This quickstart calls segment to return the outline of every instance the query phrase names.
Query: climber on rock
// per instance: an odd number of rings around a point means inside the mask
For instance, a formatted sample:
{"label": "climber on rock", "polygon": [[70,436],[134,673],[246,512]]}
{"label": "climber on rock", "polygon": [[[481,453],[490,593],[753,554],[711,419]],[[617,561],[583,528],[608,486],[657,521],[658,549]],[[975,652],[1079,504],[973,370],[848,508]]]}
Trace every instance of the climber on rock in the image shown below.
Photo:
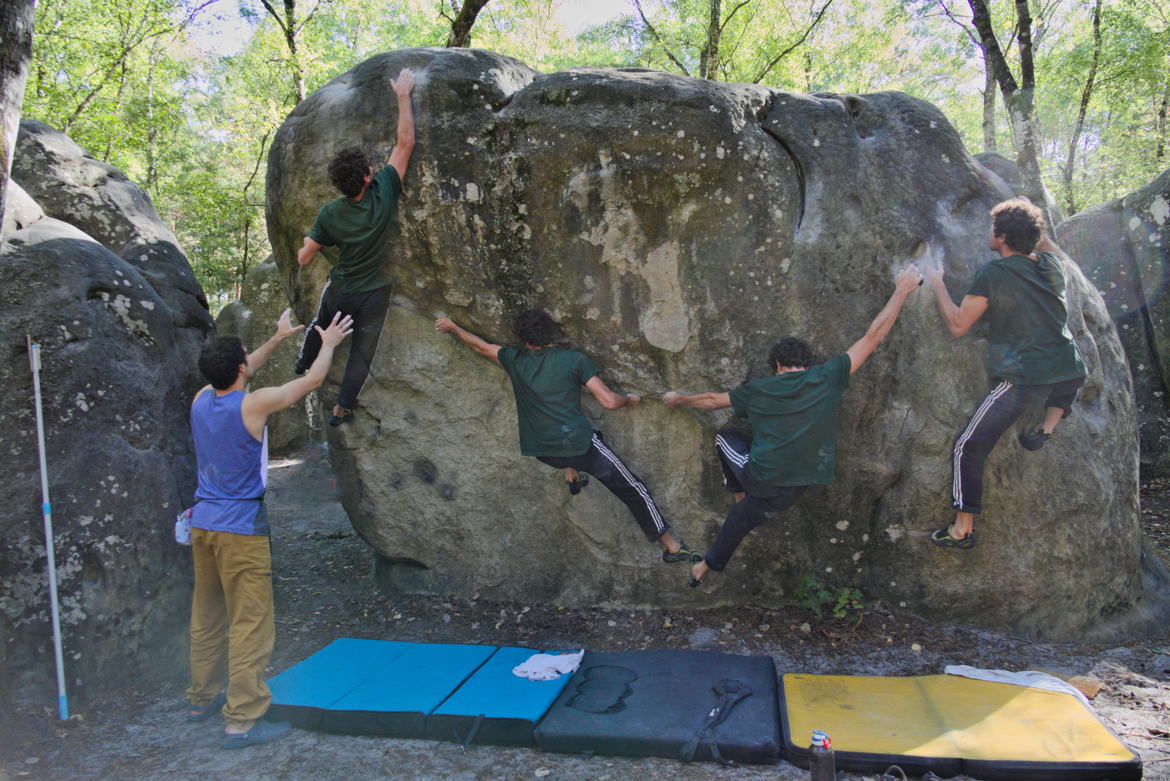
{"label": "climber on rock", "polygon": [[267,479],[267,417],[298,402],[322,384],[330,368],[335,347],[350,333],[351,318],[336,313],[327,328],[315,327],[320,345],[316,359],[305,375],[280,386],[247,391],[247,384],[280,343],[301,329],[291,326],[288,310],[284,310],[273,337],[249,354],[237,337],[211,337],[202,348],[198,367],[209,384],[198,392],[189,411],[199,480],[190,518],[194,580],[189,637],[191,680],[187,721],[201,722],[221,711],[227,724],[219,746],[231,749],[272,742],[289,733],[289,724],[261,720],[273,699],[264,680],[275,637],[268,515],[264,501]]}
{"label": "climber on rock", "polygon": [[311,322],[297,360],[295,371],[302,374],[313,362],[321,343],[312,325],[329,322],[338,311],[354,318],[354,331],[350,352],[329,424],[335,427],[352,420],[361,390],[370,372],[390,301],[391,281],[383,267],[385,258],[394,256],[386,247],[415,140],[415,131],[411,95],[415,80],[411,69],[403,69],[391,84],[397,99],[398,112],[396,142],[383,168],[375,173],[364,150],[353,145],[336,153],[329,165],[329,176],[343,196],[323,206],[296,257],[300,268],[311,264],[323,246],[339,246],[339,258],[321,295],[317,314]]}
{"label": "climber on rock", "polygon": [[521,452],[564,472],[570,493],[577,494],[587,483],[587,475],[592,475],[625,503],[648,539],[659,542],[664,562],[688,561],[693,553],[682,540],[673,536],[647,487],[606,444],[600,431],[595,431],[580,407],[581,386],[585,387],[604,408],[612,410],[640,403],[638,395],[613,393],[599,376],[599,368],[583,353],[554,346],[560,328],[543,309],[529,309],[515,318],[513,328],[523,347],[500,347],[472,334],[444,316],[435,321],[436,331],[452,334],[477,353],[500,364],[511,380],[517,407]]}
{"label": "climber on rock", "polygon": [[1018,435],[1024,449],[1035,450],[1042,448],[1059,422],[1068,415],[1087,374],[1083,360],[1067,326],[1066,272],[1057,247],[1046,235],[1041,209],[1020,198],[999,203],[991,211],[992,224],[989,248],[1000,255],[980,268],[960,305],[955,304],[947,290],[941,266],[928,268],[926,275],[933,289],[940,313],[954,337],[964,336],[985,314],[989,328],[987,366],[991,389],[956,438],[953,450],[952,507],[957,511],[953,524],[932,531],[931,541],[938,546],[968,549],[976,544],[972,521],[982,508],[983,464],[997,441],[1030,404],[1043,400],[1046,410],[1041,426]]}
{"label": "climber on rock", "polygon": [[754,433],[750,439],[737,431],[725,428],[716,433],[715,443],[727,490],[735,494],[736,500],[710,549],[700,558],[696,553],[688,573],[690,586],[698,586],[710,570],[723,571],[735,550],[750,531],[794,505],[809,485],[832,483],[835,469],[836,422],[841,398],[852,373],[856,372],[890,332],[906,300],[923,279],[916,268],[910,267],[897,274],[894,293],[866,331],[846,352],[824,363],[816,363],[812,348],[799,338],[786,337],[772,345],[767,360],[773,376],[751,379],[731,391],[690,394],[672,391],[662,396],[666,406],[713,410],[732,407],[737,415],[748,417]]}

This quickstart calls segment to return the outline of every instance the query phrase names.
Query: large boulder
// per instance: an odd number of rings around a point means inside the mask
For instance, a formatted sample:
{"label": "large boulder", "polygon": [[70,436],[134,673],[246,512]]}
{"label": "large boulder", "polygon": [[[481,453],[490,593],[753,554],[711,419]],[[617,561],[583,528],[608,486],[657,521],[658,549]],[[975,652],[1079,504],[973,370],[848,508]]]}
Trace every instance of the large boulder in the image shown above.
{"label": "large boulder", "polygon": [[1152,475],[1170,475],[1170,258],[1170,169],[1143,188],[1128,195],[1078,213],[1057,226],[1058,242],[1075,258],[1100,291],[1116,326],[1129,361],[1137,404],[1143,470]]}
{"label": "large boulder", "polygon": [[53,156],[40,156],[41,145],[22,135],[13,179],[36,198],[0,245],[0,329],[5,344],[0,379],[10,398],[0,411],[0,425],[6,433],[7,464],[0,485],[0,603],[0,647],[5,658],[1,673],[15,696],[52,702],[54,667],[32,380],[25,334],[41,346],[41,383],[67,681],[72,696],[91,697],[114,686],[182,671],[185,658],[185,630],[191,579],[190,555],[170,537],[175,514],[191,501],[196,476],[186,410],[198,386],[197,351],[213,325],[189,266],[144,196],[116,170],[86,157],[70,140],[45,125],[24,123],[34,138],[53,142]]}
{"label": "large boulder", "polygon": [[[956,132],[935,107],[903,94],[799,94],[692,79],[639,69],[581,69],[546,75],[488,51],[417,49],[381,54],[340,75],[298,105],[279,130],[269,155],[267,216],[274,253],[301,319],[309,317],[329,268],[322,262],[298,274],[294,256],[320,204],[334,197],[325,169],[333,152],[356,142],[383,159],[393,144],[394,101],[387,80],[405,66],[416,69],[417,145],[387,257],[397,292],[355,423],[328,434],[345,507],[359,533],[378,551],[383,580],[398,589],[570,604],[671,605],[696,599],[679,567],[662,565],[622,506],[597,485],[570,499],[558,474],[518,453],[514,403],[504,373],[431,327],[443,312],[491,340],[508,344],[510,315],[529,305],[548,306],[573,343],[593,355],[610,385],[645,396],[642,406],[605,414],[586,404],[609,440],[653,490],[670,520],[692,544],[709,543],[731,500],[721,489],[711,439],[728,416],[667,409],[654,399],[667,388],[727,389],[762,371],[768,344],[786,332],[804,336],[829,357],[859,338],[891,292],[893,270],[911,260],[933,258],[945,263],[952,291],[960,296],[987,255],[988,208],[1011,193],[966,152]],[[1070,281],[1071,327],[1091,369],[1077,412],[1047,449],[1026,454],[1010,430],[989,461],[980,547],[962,554],[933,547],[925,535],[948,519],[951,439],[985,392],[984,343],[974,336],[955,343],[944,329],[928,291],[916,292],[889,340],[852,383],[841,412],[837,482],[810,489],[797,506],[752,536],[698,604],[770,603],[790,597],[805,576],[835,588],[858,587],[869,601],[932,618],[1057,638],[1147,629],[1162,603],[1143,601],[1134,406],[1123,353],[1099,294],[1073,266]]]}
{"label": "large boulder", "polygon": [[[254,350],[270,337],[281,314],[290,305],[271,255],[265,262],[254,267],[248,274],[242,287],[240,300],[231,303],[222,310],[215,320],[217,334],[239,336],[247,349]],[[269,452],[282,452],[308,443],[321,441],[321,416],[317,396],[311,394],[303,402],[269,416],[267,430]],[[280,344],[252,379],[251,388],[283,384],[294,377],[293,371],[301,339],[293,337]]]}

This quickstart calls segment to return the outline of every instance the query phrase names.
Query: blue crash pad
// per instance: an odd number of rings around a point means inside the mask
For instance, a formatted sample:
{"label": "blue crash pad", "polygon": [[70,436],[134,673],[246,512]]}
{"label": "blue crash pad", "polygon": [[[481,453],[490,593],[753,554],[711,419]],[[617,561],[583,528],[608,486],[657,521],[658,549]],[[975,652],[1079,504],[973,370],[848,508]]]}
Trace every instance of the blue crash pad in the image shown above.
{"label": "blue crash pad", "polygon": [[475,742],[508,745],[536,746],[533,729],[571,679],[570,674],[546,681],[533,681],[514,675],[511,670],[538,652],[528,648],[502,647],[426,719],[426,736],[438,739],[454,739],[463,743]]}
{"label": "blue crash pad", "polygon": [[268,682],[274,696],[269,718],[290,721],[299,727],[335,733],[418,737],[422,735],[424,718],[439,705],[495,652],[494,646],[443,644],[425,644],[344,638],[338,640]]}

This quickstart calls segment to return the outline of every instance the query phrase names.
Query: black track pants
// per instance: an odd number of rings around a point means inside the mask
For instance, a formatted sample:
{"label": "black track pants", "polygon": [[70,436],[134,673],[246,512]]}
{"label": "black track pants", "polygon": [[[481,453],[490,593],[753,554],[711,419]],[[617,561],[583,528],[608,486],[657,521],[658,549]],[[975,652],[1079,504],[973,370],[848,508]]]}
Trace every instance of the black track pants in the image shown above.
{"label": "black track pants", "polygon": [[1043,399],[1045,407],[1059,407],[1068,415],[1072,404],[1084,382],[1083,377],[1057,383],[1038,385],[1020,385],[1001,380],[996,383],[956,438],[953,450],[952,508],[960,511],[976,514],[981,512],[984,466],[987,457],[1000,437],[1019,417],[1027,407]]}
{"label": "black track pants", "polygon": [[600,481],[628,507],[647,538],[654,542],[670,529],[670,525],[664,520],[649,491],[644,484],[605,443],[599,431],[595,431],[589,449],[583,455],[571,457],[549,456],[537,457],[541,462],[558,469],[572,468],[590,475]]}
{"label": "black track pants", "polygon": [[705,555],[705,561],[712,570],[722,571],[739,545],[751,530],[772,519],[797,502],[807,486],[790,486],[778,487],[760,483],[753,478],[748,467],[750,452],[750,440],[737,431],[723,430],[716,435],[716,448],[724,476],[724,483],[728,490],[735,493],[746,492],[747,496],[731,508],[712,546]]}
{"label": "black track pants", "polygon": [[336,312],[353,317],[353,332],[349,338],[350,344],[349,356],[338,393],[337,404],[347,410],[353,410],[357,404],[358,397],[369,375],[372,361],[377,349],[390,301],[390,286],[357,293],[346,293],[335,290],[330,283],[323,290],[317,315],[306,328],[304,341],[297,359],[298,371],[307,370],[316,358],[321,347],[321,340],[313,325],[327,328]]}

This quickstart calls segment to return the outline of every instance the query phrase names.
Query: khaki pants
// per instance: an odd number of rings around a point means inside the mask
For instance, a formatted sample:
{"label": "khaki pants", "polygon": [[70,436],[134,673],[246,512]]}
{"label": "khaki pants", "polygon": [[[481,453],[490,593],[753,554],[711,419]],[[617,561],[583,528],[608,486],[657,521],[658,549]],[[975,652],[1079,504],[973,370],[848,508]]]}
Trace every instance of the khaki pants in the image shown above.
{"label": "khaki pants", "polygon": [[192,684],[186,693],[192,706],[205,706],[211,702],[222,686],[227,671],[227,703],[222,712],[228,724],[246,724],[261,717],[269,708],[271,696],[263,677],[274,645],[274,608],[272,595],[270,542],[267,536],[245,535],[193,528],[191,541],[195,577],[190,628],[190,660]]}

